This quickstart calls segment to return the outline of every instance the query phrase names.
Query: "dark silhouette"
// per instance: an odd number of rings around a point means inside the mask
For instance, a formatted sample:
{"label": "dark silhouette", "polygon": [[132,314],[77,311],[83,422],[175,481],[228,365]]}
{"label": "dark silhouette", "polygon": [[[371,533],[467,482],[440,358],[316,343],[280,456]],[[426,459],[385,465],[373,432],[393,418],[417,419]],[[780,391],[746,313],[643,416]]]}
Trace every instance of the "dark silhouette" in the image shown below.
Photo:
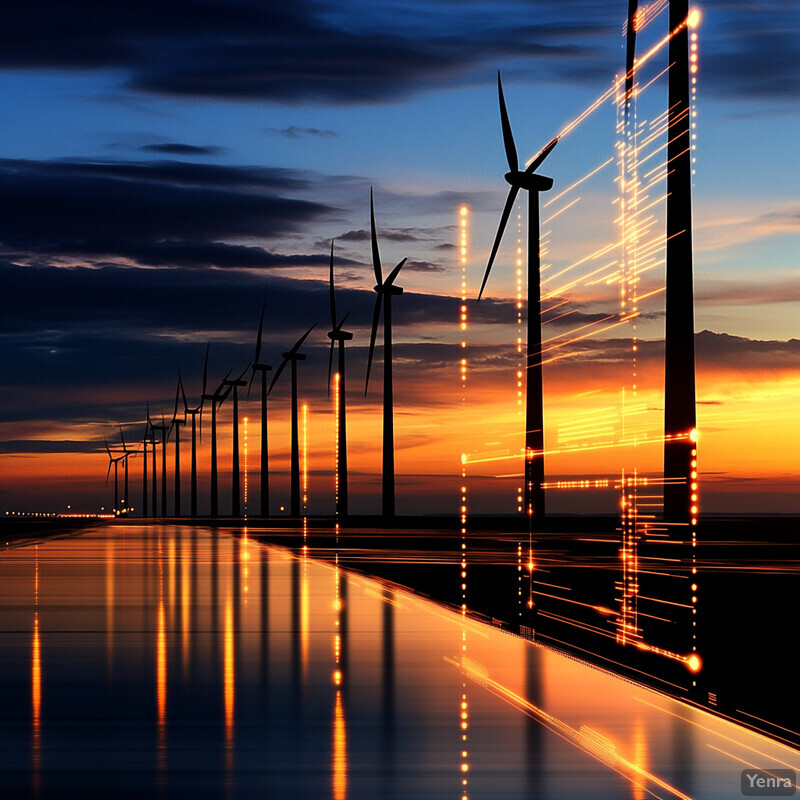
{"label": "dark silhouette", "polygon": [[689,32],[685,23],[688,13],[688,0],[671,0],[669,7],[669,24],[671,32],[678,30],[669,41],[668,130],[667,166],[665,381],[664,515],[667,521],[688,522],[692,515],[691,508],[697,504],[691,500],[692,462],[696,462],[696,441],[692,441],[696,427],[692,233]]}
{"label": "dark silhouette", "polygon": [[[163,413],[161,425],[154,424],[150,418],[148,406],[148,420],[154,436],[156,430],[161,432],[162,463],[161,482],[161,517],[167,517],[167,461],[166,457],[167,453],[168,433],[170,426],[166,423]],[[154,437],[153,443],[154,447],[153,454],[153,478],[154,482],[153,513],[153,517],[157,516],[156,492],[155,483],[155,449],[156,443]]]}
{"label": "dark silhouette", "polygon": [[179,374],[179,382],[184,408],[184,418],[190,414],[192,420],[191,474],[190,483],[190,513],[192,518],[197,517],[197,415],[200,414],[200,434],[202,438],[202,410],[206,393],[208,360],[210,344],[207,344],[204,363],[201,399],[199,404],[193,408],[189,408],[183,383]]}
{"label": "dark silhouette", "polygon": [[330,259],[330,301],[331,329],[327,335],[331,342],[328,369],[328,391],[330,395],[330,387],[334,348],[338,341],[338,373],[339,377],[337,419],[338,438],[337,443],[337,475],[336,512],[339,517],[346,517],[349,512],[347,462],[346,407],[345,354],[345,341],[352,340],[353,333],[341,330],[349,315],[349,310],[339,321],[336,312],[334,274],[334,243],[332,239]]}
{"label": "dark silhouette", "polygon": [[216,390],[211,394],[203,393],[202,398],[203,401],[207,400],[211,402],[211,415],[212,419],[211,434],[211,474],[210,497],[210,513],[213,518],[219,515],[218,500],[218,475],[217,452],[217,439],[216,430],[217,412],[222,403],[227,396],[225,381],[231,373],[230,369]]}
{"label": "dark silhouette", "polygon": [[119,516],[119,498],[118,475],[118,466],[119,462],[126,458],[125,454],[120,455],[115,457],[110,450],[107,440],[103,439],[109,458],[109,462],[106,479],[106,486],[108,482],[112,465],[114,468],[114,497],[113,516]]}
{"label": "dark silhouette", "polygon": [[290,473],[290,515],[296,517],[300,515],[299,445],[298,415],[297,372],[297,362],[307,359],[305,354],[299,353],[299,349],[316,326],[315,322],[297,341],[289,351],[282,354],[283,360],[276,372],[270,385],[270,394],[283,371],[287,363],[291,363],[291,450]]}
{"label": "dark silhouette", "polygon": [[232,393],[233,399],[233,413],[232,426],[233,443],[232,466],[232,517],[241,517],[241,487],[239,437],[238,392],[239,387],[247,386],[247,381],[243,380],[244,375],[250,367],[250,363],[237,379],[224,379],[222,383],[228,388],[223,398]]}
{"label": "dark silhouette", "polygon": [[146,517],[148,506],[148,478],[147,471],[148,439],[149,425],[146,421],[143,442],[143,459],[142,482],[142,510],[141,514],[142,518]]}
{"label": "dark silhouette", "polygon": [[528,289],[526,399],[525,475],[524,492],[525,510],[528,516],[538,520],[545,516],[543,410],[540,275],[539,193],[552,188],[553,179],[534,173],[557,144],[558,138],[553,138],[524,171],[520,171],[517,153],[506,109],[500,75],[498,70],[498,92],[503,136],[509,171],[504,176],[510,188],[478,296],[480,300],[518,192],[522,189],[529,191],[528,248]]}
{"label": "dark silhouette", "polygon": [[[178,419],[177,415],[179,402],[182,388],[182,380],[179,370],[178,377],[178,383],[176,387],[175,406],[174,404],[173,416],[170,423],[170,431],[174,429],[175,433],[175,451],[174,474],[174,517],[181,517],[181,487],[180,464],[180,426],[186,424],[186,413],[182,419]],[[166,438],[169,439],[169,431]]]}
{"label": "dark silhouette", "polygon": [[254,360],[251,366],[252,373],[248,393],[248,398],[256,372],[261,372],[261,423],[260,480],[260,516],[265,517],[269,516],[269,465],[267,401],[268,395],[267,372],[271,370],[271,366],[260,362],[265,306],[265,302],[263,302],[256,344]]}
{"label": "dark silhouette", "polygon": [[129,450],[125,441],[122,426],[119,425],[120,434],[123,452],[124,494],[122,500],[123,510],[126,516],[130,514],[129,493],[129,483],[128,460],[131,456],[135,456],[137,451]]}
{"label": "dark silhouette", "polygon": [[386,517],[393,517],[395,513],[395,476],[394,453],[392,356],[392,333],[391,296],[403,294],[403,287],[395,286],[394,282],[406,260],[402,259],[391,272],[384,282],[383,278],[377,239],[374,211],[373,192],[371,187],[370,194],[370,215],[372,255],[376,284],[373,288],[377,294],[372,323],[369,353],[365,385],[365,397],[367,393],[381,309],[383,305],[384,333],[384,351],[383,355],[384,373],[383,404],[383,458],[382,481],[382,514]]}
{"label": "dark silhouette", "polygon": [[628,10],[626,30],[626,67],[625,90],[625,113],[627,117],[632,96],[635,77],[635,48],[637,28],[637,22],[638,0],[628,0]]}

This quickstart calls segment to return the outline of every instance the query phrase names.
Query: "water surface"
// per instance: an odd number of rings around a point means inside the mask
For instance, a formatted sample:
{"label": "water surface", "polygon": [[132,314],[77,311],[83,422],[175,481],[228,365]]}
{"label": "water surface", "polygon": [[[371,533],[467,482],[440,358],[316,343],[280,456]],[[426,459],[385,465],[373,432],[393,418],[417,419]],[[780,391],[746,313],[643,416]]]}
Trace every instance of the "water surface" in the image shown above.
{"label": "water surface", "polygon": [[541,798],[740,798],[741,770],[751,767],[800,769],[800,754],[750,731],[527,641],[477,623],[420,598],[326,564],[226,534],[193,527],[109,527],[12,550],[0,556],[0,783],[7,796],[42,798],[158,797],[285,798]]}

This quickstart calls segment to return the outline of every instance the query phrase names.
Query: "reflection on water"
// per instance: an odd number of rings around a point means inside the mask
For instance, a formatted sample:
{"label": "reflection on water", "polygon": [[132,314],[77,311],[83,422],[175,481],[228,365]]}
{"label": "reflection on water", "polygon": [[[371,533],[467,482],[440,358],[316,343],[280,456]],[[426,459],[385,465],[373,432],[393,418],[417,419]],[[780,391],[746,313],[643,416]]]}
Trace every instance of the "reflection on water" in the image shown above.
{"label": "reflection on water", "polygon": [[240,538],[196,528],[107,527],[73,539],[8,550],[0,559],[0,687],[0,766],[6,795],[38,798],[174,796],[212,797],[433,798],[476,800],[483,798],[720,798],[740,796],[740,772],[747,766],[800,768],[800,754],[732,724],[416,597],[314,561],[310,552],[297,557]]}

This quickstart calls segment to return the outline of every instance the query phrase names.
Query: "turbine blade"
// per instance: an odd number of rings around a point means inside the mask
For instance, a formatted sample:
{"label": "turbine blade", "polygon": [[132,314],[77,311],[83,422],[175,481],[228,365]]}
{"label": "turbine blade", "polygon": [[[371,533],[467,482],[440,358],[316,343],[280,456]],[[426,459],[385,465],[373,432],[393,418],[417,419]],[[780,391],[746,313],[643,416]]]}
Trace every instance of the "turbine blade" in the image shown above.
{"label": "turbine blade", "polygon": [[244,375],[251,367],[251,363],[248,363],[247,365],[242,372],[238,377],[236,380],[237,383],[241,381],[242,381]]}
{"label": "turbine blade", "polygon": [[508,165],[511,172],[517,172],[519,168],[517,152],[512,133],[505,103],[500,74],[498,69],[498,90],[502,130],[504,143]]}
{"label": "turbine blade", "polygon": [[328,369],[328,378],[327,382],[328,392],[328,397],[330,397],[330,386],[332,370],[332,364],[334,351],[335,341],[331,339],[329,354]]}
{"label": "turbine blade", "polygon": [[123,430],[121,424],[119,424],[119,428],[121,440],[124,452],[127,452],[127,447],[125,442]]}
{"label": "turbine blade", "polygon": [[203,378],[202,391],[202,395],[205,395],[207,391],[208,364],[208,360],[210,347],[210,341],[207,346],[204,363]]}
{"label": "turbine blade", "polygon": [[349,311],[345,313],[345,314],[339,322],[334,329],[334,331],[340,331],[348,318],[349,317],[351,312]]}
{"label": "turbine blade", "polygon": [[554,137],[534,159],[529,166],[525,169],[526,174],[532,174],[539,167],[554,148],[558,142],[558,137]]}
{"label": "turbine blade", "polygon": [[263,301],[257,338],[254,362],[252,363],[259,363],[259,359],[262,345],[262,341],[263,325],[265,309],[265,301]]}
{"label": "turbine blade", "polygon": [[268,391],[268,395],[270,394],[278,380],[288,362],[288,359],[284,359],[276,371],[270,384]]}
{"label": "turbine blade", "polygon": [[336,326],[336,310],[334,284],[334,239],[331,240],[330,263],[330,274],[329,278],[330,290],[330,303],[331,325],[333,330]]}
{"label": "turbine blade", "polygon": [[107,486],[109,480],[110,472],[112,464],[112,461],[109,461],[105,483]]}
{"label": "turbine blade", "polygon": [[372,361],[373,361],[374,351],[380,315],[380,310],[382,297],[380,294],[376,297],[376,301],[373,315],[373,319],[370,338],[370,343],[365,384],[365,397],[367,393]]}
{"label": "turbine blade", "polygon": [[401,269],[407,260],[406,258],[403,258],[396,266],[389,275],[386,280],[384,284],[385,286],[392,285],[397,277]]}
{"label": "turbine blade", "polygon": [[146,405],[147,420],[150,427],[152,428],[152,422],[149,411],[149,400]]}
{"label": "turbine blade", "polygon": [[254,379],[256,373],[255,362],[251,367],[251,376],[250,380],[248,384],[247,396],[248,402],[249,400],[251,391]]}
{"label": "turbine blade", "polygon": [[507,197],[506,203],[502,213],[496,236],[478,296],[478,300],[480,300],[483,292],[501,241],[504,231],[518,192],[518,187],[512,186]]}
{"label": "turbine blade", "polygon": [[180,398],[180,371],[179,374],[179,381],[176,387],[176,391],[174,407],[172,420],[170,424],[174,424],[177,418],[177,414],[178,406]]}
{"label": "turbine blade", "polygon": [[382,271],[378,246],[374,212],[373,191],[371,186],[370,193],[370,213],[371,235],[371,246],[372,250],[373,266],[377,285],[382,284]]}
{"label": "turbine blade", "polygon": [[112,459],[113,458],[108,443],[106,439],[104,439],[104,443],[110,459]]}
{"label": "turbine blade", "polygon": [[300,338],[291,349],[291,353],[297,353],[299,349],[316,326],[316,321]]}
{"label": "turbine blade", "polygon": [[181,375],[179,370],[179,386],[183,402],[184,408],[185,417],[188,411],[188,404],[186,396],[184,384],[183,384]]}

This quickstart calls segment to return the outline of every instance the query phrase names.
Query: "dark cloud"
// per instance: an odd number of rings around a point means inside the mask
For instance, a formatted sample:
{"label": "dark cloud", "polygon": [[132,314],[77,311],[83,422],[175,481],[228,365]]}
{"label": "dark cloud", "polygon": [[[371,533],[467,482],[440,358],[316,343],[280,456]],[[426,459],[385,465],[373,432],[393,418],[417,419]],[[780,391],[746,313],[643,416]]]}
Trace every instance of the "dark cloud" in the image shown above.
{"label": "dark cloud", "polygon": [[292,126],[284,128],[266,128],[265,132],[271,135],[292,139],[302,139],[311,137],[322,138],[336,138],[339,134],[333,130]]}
{"label": "dark cloud", "polygon": [[172,162],[151,163],[58,161],[48,162],[1,160],[0,165],[0,245],[8,251],[55,258],[126,259],[149,265],[269,267],[295,265],[304,258],[278,256],[235,240],[269,237],[296,231],[333,213],[333,209],[320,203],[286,197],[277,192],[304,189],[308,182],[292,170],[253,169]]}
{"label": "dark cloud", "polygon": [[5,455],[33,454],[78,453],[95,453],[105,451],[103,442],[63,440],[32,440],[14,440],[0,441],[0,454]]}
{"label": "dark cloud", "polygon": [[717,90],[728,95],[749,99],[789,99],[794,102],[800,92],[800,5],[782,0],[756,0],[756,2],[730,2],[722,14],[717,14],[715,9],[709,9],[709,13],[714,13],[719,32],[701,51],[700,67],[703,81],[710,80]]}
{"label": "dark cloud", "polygon": [[162,144],[151,144],[143,145],[140,149],[145,152],[152,152],[162,154],[184,156],[209,156],[216,155],[222,152],[223,148],[215,146],[199,146],[180,143],[164,143]]}
{"label": "dark cloud", "polygon": [[[67,6],[54,0],[34,0],[8,10],[0,34],[0,65],[11,68],[116,69],[126,72],[133,87],[143,91],[173,95],[276,100],[288,103],[328,102],[341,103],[380,102],[430,87],[464,79],[472,67],[515,56],[546,60],[595,59],[598,51],[590,41],[609,29],[601,8],[588,0],[571,3],[567,14],[549,4],[508,3],[501,13],[493,3],[479,2],[462,7],[456,16],[447,4],[387,14],[384,9],[344,5],[332,8],[310,0],[299,0],[287,5],[246,0],[193,2],[189,0],[143,0],[134,7],[77,0]],[[540,25],[518,24],[522,13],[545,19]]]}

